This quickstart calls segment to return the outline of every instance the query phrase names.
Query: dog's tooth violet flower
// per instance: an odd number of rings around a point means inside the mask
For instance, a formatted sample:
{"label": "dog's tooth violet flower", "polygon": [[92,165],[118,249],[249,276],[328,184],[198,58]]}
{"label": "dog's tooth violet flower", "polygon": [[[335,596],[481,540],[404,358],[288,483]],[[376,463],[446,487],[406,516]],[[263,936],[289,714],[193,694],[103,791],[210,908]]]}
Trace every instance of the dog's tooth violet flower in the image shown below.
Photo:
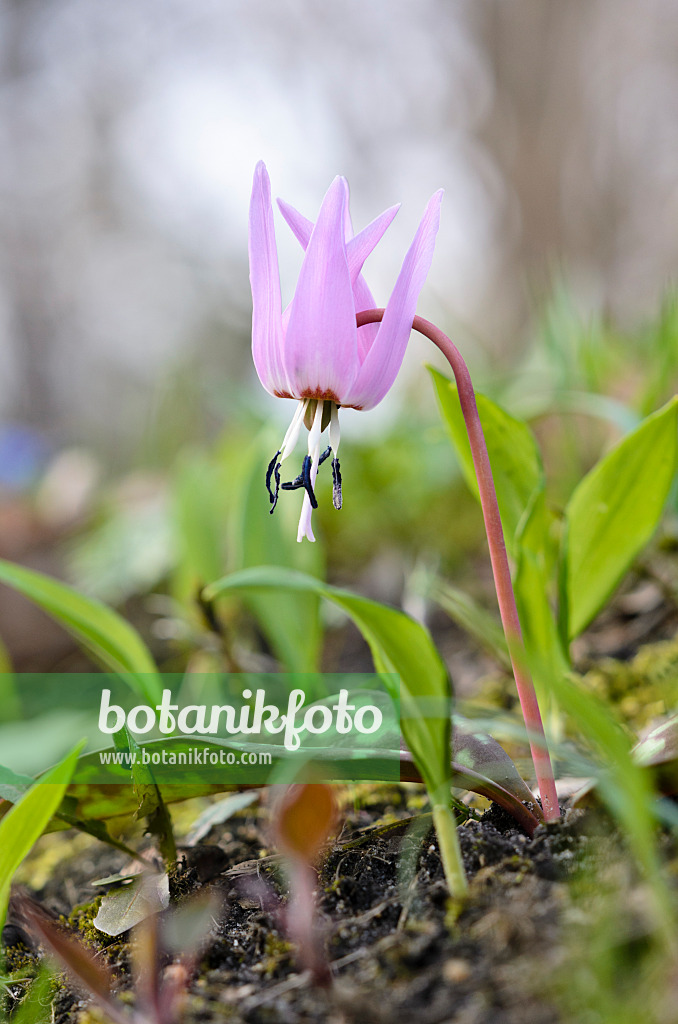
{"label": "dog's tooth violet flower", "polygon": [[[314,488],[319,466],[332,454],[334,506],[341,508],[341,478],[338,454],[340,437],[338,411],[341,406],[364,410],[375,407],[389,391],[401,366],[412,325],[418,296],[430,267],[439,220],[442,190],[432,196],[404,261],[381,323],[356,328],[356,313],[376,306],[361,273],[364,261],[378,243],[399,208],[388,209],[354,237],[348,206],[349,189],[345,178],[336,177],[325,196],[315,225],[279,199],[280,211],[306,252],[293,299],[283,312],[269,178],[262,161],[255,170],[250,209],[249,234],[250,276],[253,300],[253,359],[262,385],[274,396],[295,399],[299,402],[281,446],[268,467],[266,482],[273,513],[280,489],[305,489],[297,540],[314,540],[311,524],[312,509],[317,507]],[[308,428],[308,451],[297,479],[281,485],[280,468],[297,444],[302,424]],[[321,435],[329,426],[329,447],[321,452]]]}

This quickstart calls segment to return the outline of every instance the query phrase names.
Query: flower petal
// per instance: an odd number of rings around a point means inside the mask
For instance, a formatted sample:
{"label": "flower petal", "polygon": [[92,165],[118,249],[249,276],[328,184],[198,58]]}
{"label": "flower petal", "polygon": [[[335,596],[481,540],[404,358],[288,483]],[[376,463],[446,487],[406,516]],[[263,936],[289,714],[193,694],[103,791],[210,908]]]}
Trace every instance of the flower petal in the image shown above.
{"label": "flower petal", "polygon": [[253,302],[252,341],[253,358],[258,375],[264,387],[272,394],[289,394],[289,386],[282,356],[282,331],[280,281],[271,202],[270,183],[264,163],[260,160],[255,169],[249,216],[249,246],[250,278]]}
{"label": "flower petal", "polygon": [[[344,225],[347,255],[354,295],[355,312],[375,308],[375,301],[369,288],[361,275],[362,266],[367,257],[373,250],[381,239],[400,208],[400,203],[383,212],[354,238],[348,206],[345,209],[345,220]],[[284,218],[303,248],[307,249],[314,224],[284,200],[278,199],[277,203]],[[379,330],[379,324],[371,324],[359,329],[357,337],[359,362],[362,363]],[[283,314],[283,329],[285,333],[289,316],[289,306]]]}
{"label": "flower petal", "polygon": [[[380,215],[354,237],[347,205],[345,209],[345,233],[347,257],[352,282],[355,282],[366,259],[380,241],[399,209],[401,204],[397,204]],[[284,200],[278,199],[277,203],[284,218],[303,248],[307,249],[314,224]]]}
{"label": "flower petal", "polygon": [[347,241],[346,249],[351,279],[354,283],[362,269],[364,262],[379,242],[400,208],[400,203],[385,211],[354,237]]}
{"label": "flower petal", "polygon": [[380,402],[392,385],[401,366],[411,330],[419,293],[423,285],[431,264],[440,215],[440,207],[443,193],[441,189],[429,201],[412,244],[406,256],[394,289],[387,306],[375,340],[365,358],[355,382],[344,399],[343,404],[362,409],[372,408]]}
{"label": "flower petal", "polygon": [[347,199],[347,185],[344,179],[337,177],[325,197],[308,244],[292,304],[284,344],[284,363],[290,383],[299,397],[332,398],[341,403],[358,370],[357,337],[354,302],[344,240],[344,211]]}
{"label": "flower petal", "polygon": [[[376,302],[363,276],[359,274],[353,285],[355,308],[356,313],[369,309],[375,308]],[[373,323],[359,328],[357,334],[358,356],[361,366],[364,361],[378,333],[380,323]]]}
{"label": "flower petal", "polygon": [[307,247],[313,230],[313,222],[308,219],[301,214],[293,207],[282,199],[278,198],[277,203],[281,213],[290,228],[302,246],[305,251]]}

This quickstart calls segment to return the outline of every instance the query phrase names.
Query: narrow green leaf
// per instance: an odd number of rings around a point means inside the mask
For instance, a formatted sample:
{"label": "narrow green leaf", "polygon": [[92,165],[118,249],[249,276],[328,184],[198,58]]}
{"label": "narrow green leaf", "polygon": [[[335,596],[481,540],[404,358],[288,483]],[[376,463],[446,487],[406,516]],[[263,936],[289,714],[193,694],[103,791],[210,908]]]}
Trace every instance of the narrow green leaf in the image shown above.
{"label": "narrow green leaf", "polygon": [[13,804],[17,803],[31,787],[35,781],[31,776],[16,773],[12,770],[4,766],[0,766],[0,800],[6,800]]}
{"label": "narrow green leaf", "polygon": [[13,1014],[11,1020],[12,1024],[51,1024],[54,1019],[53,1012],[53,988],[54,980],[52,972],[47,967],[42,967],[35,978],[31,982],[25,995],[19,1007]]}
{"label": "narrow green leaf", "polygon": [[[65,796],[46,831],[51,831],[55,828],[73,828],[91,836],[106,844],[123,852],[132,857],[136,856],[135,852],[119,840],[112,837],[108,831],[103,821],[90,819],[86,820],[81,819],[73,812],[77,802],[71,796]],[[34,785],[35,781],[31,776],[19,775],[7,768],[0,765],[0,801],[6,801],[11,804],[17,804],[30,788]]]}
{"label": "narrow green leaf", "polygon": [[[534,492],[543,486],[543,472],[539,451],[534,437],[527,424],[515,418],[486,396],[477,393],[476,401],[490,460],[507,546],[510,552],[514,552],[514,537],[522,517]],[[442,413],[458,456],[461,468],[470,490],[478,499],[478,489],[470,446],[456,386],[444,375],[429,367]]]}
{"label": "narrow green leaf", "polygon": [[566,526],[561,564],[561,629],[563,637],[569,640],[580,634],[599,612],[620,582],[635,558],[651,538],[658,524],[675,474],[678,444],[678,398],[674,398],[604,456],[575,489],[566,510]]}
{"label": "narrow green leaf", "polygon": [[70,797],[66,796],[61,808],[55,815],[55,821],[64,823],[64,828],[71,828],[84,833],[111,847],[124,853],[133,859],[137,857],[137,853],[124,843],[111,836],[104,822],[91,819],[82,820],[65,812],[64,807],[68,805]]}
{"label": "narrow green leaf", "polygon": [[452,619],[471,636],[507,671],[511,671],[511,663],[507,643],[502,627],[495,617],[465,592],[440,579],[435,579],[430,586],[428,596],[445,610]]}
{"label": "narrow green leaf", "polygon": [[84,596],[66,584],[36,571],[0,559],[0,581],[20,592],[54,618],[72,635],[106,668],[122,675],[154,704],[161,699],[162,687],[153,658],[136,630],[113,610],[95,599]]}
{"label": "narrow green leaf", "polygon": [[449,792],[450,770],[450,721],[451,687],[449,676],[426,629],[403,612],[333,587],[304,574],[275,567],[258,567],[230,575],[206,588],[205,596],[208,601],[233,590],[277,589],[316,593],[341,608],[352,618],[369,644],[377,671],[398,674],[401,686],[392,695],[400,704],[403,735],[430,793],[439,795],[446,786]]}
{"label": "narrow green leaf", "polygon": [[[19,866],[40,836],[60,804],[72,775],[83,744],[79,744],[38,783],[34,784],[11,809],[0,822],[0,931],[5,918],[11,881]],[[54,782],[55,777],[66,781]]]}
{"label": "narrow green leaf", "polygon": [[660,863],[659,852],[655,837],[654,794],[651,777],[644,768],[635,763],[630,738],[615,717],[609,704],[584,688],[580,680],[565,676],[556,682],[556,695],[560,705],[570,719],[576,735],[592,749],[599,769],[598,792],[627,837],[630,848],[646,878],[652,894],[656,916],[672,945],[675,941],[675,923],[671,909],[673,904]]}
{"label": "narrow green leaf", "polygon": [[151,767],[143,764],[140,748],[130,730],[125,727],[113,736],[117,750],[128,751],[136,756],[131,767],[131,774],[138,805],[135,817],[139,819],[146,818],[146,831],[155,836],[158,842],[158,849],[168,870],[177,863],[177,853],[170,814],[164,800],[160,789],[155,780]]}
{"label": "narrow green leaf", "polygon": [[180,563],[202,584],[223,570],[224,559],[223,492],[222,474],[203,452],[182,452],[176,464],[172,482],[173,499],[171,509]]}
{"label": "narrow green leaf", "polygon": [[9,653],[2,639],[0,637],[0,705],[2,709],[4,722],[21,718],[21,705],[13,672]]}

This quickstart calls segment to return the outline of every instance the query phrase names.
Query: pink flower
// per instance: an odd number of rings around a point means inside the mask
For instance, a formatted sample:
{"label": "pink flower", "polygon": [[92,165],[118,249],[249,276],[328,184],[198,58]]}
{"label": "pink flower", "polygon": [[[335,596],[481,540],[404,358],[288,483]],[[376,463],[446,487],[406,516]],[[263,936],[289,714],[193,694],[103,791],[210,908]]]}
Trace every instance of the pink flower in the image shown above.
{"label": "pink flower", "polygon": [[[249,239],[250,276],[253,299],[253,358],[261,383],[273,396],[296,399],[298,404],[284,441],[268,467],[266,480],[273,512],[277,503],[281,464],[295,448],[303,422],[309,427],[308,450],[300,475],[282,489],[306,489],[297,537],[314,541],[310,514],[317,505],[314,488],[318,468],[332,452],[334,507],[341,508],[341,476],[337,456],[340,438],[338,412],[341,406],[364,410],[376,407],[391,387],[400,369],[412,326],[417,300],[431,264],[443,190],[431,197],[406,257],[381,323],[356,328],[356,313],[376,306],[361,273],[364,261],[376,246],[400,207],[391,207],[354,237],[348,206],[349,192],[346,180],[336,176],[325,196],[315,225],[279,199],[280,212],[306,251],[293,299],[283,312],[269,179],[264,163],[257,163],[250,206]],[[320,455],[321,434],[329,426],[329,448]]]}

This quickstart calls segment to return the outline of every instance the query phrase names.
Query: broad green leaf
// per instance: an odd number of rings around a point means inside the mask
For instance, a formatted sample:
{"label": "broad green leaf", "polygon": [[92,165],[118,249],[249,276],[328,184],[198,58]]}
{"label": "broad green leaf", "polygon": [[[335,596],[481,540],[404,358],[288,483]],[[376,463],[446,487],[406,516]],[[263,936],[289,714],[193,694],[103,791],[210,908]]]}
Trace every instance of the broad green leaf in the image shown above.
{"label": "broad green leaf", "polygon": [[554,676],[560,677],[569,670],[569,663],[562,646],[555,614],[549,599],[554,579],[555,559],[554,545],[550,535],[550,519],[543,490],[535,494],[518,532],[514,590],[530,669],[542,699],[551,693]]}
{"label": "broad green leaf", "polygon": [[[490,460],[508,550],[513,554],[515,532],[534,492],[543,486],[543,471],[536,441],[527,424],[515,418],[486,396],[477,393],[476,401]],[[441,410],[452,439],[466,481],[473,494],[478,498],[478,489],[471,450],[455,384],[436,370],[429,367]]]}
{"label": "broad green leaf", "polygon": [[[301,501],[299,494],[282,493],[274,514],[270,515],[270,505],[264,482],[267,464],[275,450],[266,449],[261,441],[252,448],[246,471],[240,485],[240,498],[235,512],[233,549],[240,554],[233,569],[241,569],[264,564],[296,569],[320,578],[324,575],[324,559],[321,545],[298,544],[296,538]],[[294,672],[315,672],[318,667],[321,639],[319,610],[321,598],[312,590],[282,591],[271,589],[246,592],[245,600],[276,655],[287,669]],[[287,472],[294,478],[300,468],[292,457],[283,467],[283,481]]]}
{"label": "broad green leaf", "polygon": [[568,641],[580,634],[599,612],[620,582],[635,558],[651,538],[658,524],[675,474],[678,443],[678,398],[674,398],[604,456],[576,488],[567,507],[561,575],[561,633]]}
{"label": "broad green leaf", "polygon": [[230,575],[206,588],[205,597],[210,600],[232,591],[277,588],[286,591],[300,591],[318,594],[344,610],[353,620],[369,644],[377,671],[397,674],[400,679],[399,691],[391,695],[400,702],[403,735],[433,799],[440,802],[443,788],[449,793],[450,769],[450,721],[451,683],[447,672],[426,629],[403,612],[333,587],[304,574],[274,567],[258,567]]}
{"label": "broad green leaf", "polygon": [[[451,762],[452,786],[478,793],[500,804],[530,832],[537,826],[537,819],[522,803],[528,796],[516,768],[498,744],[482,733],[481,723],[454,720],[455,760]],[[344,735],[329,744],[313,744],[313,763],[322,776],[337,780],[393,781],[395,776],[402,781],[422,782],[422,776],[409,750],[402,749],[400,729],[396,733],[380,735],[377,743],[371,744],[368,737],[357,737],[352,742]],[[86,824],[92,821],[134,815],[138,808],[138,800],[132,787],[128,785],[87,782],[88,772],[95,779],[100,777],[100,751],[81,755],[76,768],[77,777],[84,780],[70,785],[68,793],[46,831],[52,830],[71,818]],[[184,755],[198,745],[206,751],[233,753],[237,761],[242,752],[266,752],[281,760],[297,758],[283,746],[260,743],[247,734],[244,740],[214,739],[210,741],[194,737],[166,737],[145,742],[144,748],[177,756]],[[230,771],[221,783],[202,781],[199,773],[186,782],[162,785],[162,797],[166,804],[243,788]],[[385,698],[385,694],[373,693],[368,700],[376,704]],[[525,736],[522,724],[514,734],[519,740]],[[239,792],[233,795],[240,802],[247,794]],[[260,784],[251,794],[256,798]],[[125,850],[132,858],[134,851]],[[5,808],[0,804],[0,816]]]}
{"label": "broad green leaf", "polygon": [[[30,851],[61,803],[83,744],[73,750],[38,783],[34,784],[11,809],[0,822],[0,931],[5,918],[11,881],[19,866]],[[63,781],[54,782],[55,777]]]}
{"label": "broad green leaf", "polygon": [[79,593],[67,584],[35,571],[0,559],[0,581],[20,592],[54,618],[70,633],[106,668],[125,677],[137,687],[140,693],[153,703],[161,699],[162,687],[153,658],[136,630],[113,610],[100,602]]}

